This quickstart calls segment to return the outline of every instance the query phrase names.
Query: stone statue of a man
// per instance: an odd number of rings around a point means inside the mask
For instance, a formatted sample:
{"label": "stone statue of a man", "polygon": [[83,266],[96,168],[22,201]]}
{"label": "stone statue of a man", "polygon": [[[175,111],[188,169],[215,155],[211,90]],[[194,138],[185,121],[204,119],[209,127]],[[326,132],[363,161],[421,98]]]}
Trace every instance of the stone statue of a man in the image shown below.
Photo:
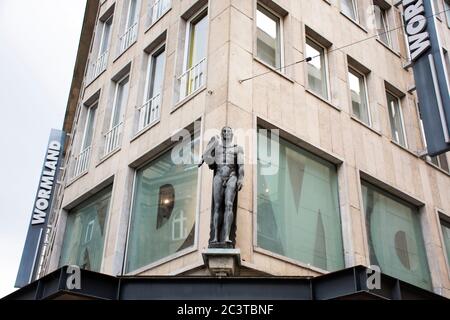
{"label": "stone statue of a man", "polygon": [[213,205],[211,227],[211,236],[209,244],[210,248],[233,248],[233,242],[230,238],[230,235],[234,219],[234,211],[233,213],[235,199],[238,191],[242,190],[244,175],[244,155],[243,148],[233,143],[233,130],[229,127],[224,127],[221,132],[221,139],[217,135],[211,139],[202,157],[202,161],[199,166],[206,162],[211,170],[214,170],[213,187]]}

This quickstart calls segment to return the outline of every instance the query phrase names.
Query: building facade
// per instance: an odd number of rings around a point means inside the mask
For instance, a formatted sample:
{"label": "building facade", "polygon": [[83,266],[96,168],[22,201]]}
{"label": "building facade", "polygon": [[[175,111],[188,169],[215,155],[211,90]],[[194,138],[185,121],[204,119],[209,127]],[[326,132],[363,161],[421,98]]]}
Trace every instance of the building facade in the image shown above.
{"label": "building facade", "polygon": [[[232,127],[244,148],[246,161],[244,186],[238,197],[236,220],[236,244],[241,256],[240,276],[282,276],[315,277],[359,265],[379,267],[383,273],[439,295],[450,297],[450,172],[448,155],[431,158],[427,156],[414,81],[402,24],[401,1],[387,0],[106,0],[88,2],[64,127],[68,135],[60,186],[54,204],[47,250],[40,262],[39,277],[66,265],[77,265],[84,269],[115,276],[206,276],[210,274],[201,256],[208,244],[211,215],[212,174],[207,167],[198,168],[198,157],[213,133],[225,126]],[[450,1],[436,0],[433,5],[444,56],[450,71]],[[175,143],[171,137],[183,131],[185,150],[191,150],[186,163],[173,162]],[[275,137],[280,140],[276,148],[265,143]],[[275,160],[265,156],[276,150],[280,156]]]}

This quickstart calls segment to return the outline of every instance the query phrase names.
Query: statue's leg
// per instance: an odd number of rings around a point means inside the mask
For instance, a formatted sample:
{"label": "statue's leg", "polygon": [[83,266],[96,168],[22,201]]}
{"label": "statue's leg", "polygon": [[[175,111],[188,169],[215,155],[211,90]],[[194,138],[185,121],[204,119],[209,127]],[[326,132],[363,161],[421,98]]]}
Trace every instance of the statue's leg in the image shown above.
{"label": "statue's leg", "polygon": [[223,196],[224,190],[222,179],[219,175],[216,175],[213,180],[213,197],[214,207],[212,221],[212,235],[211,242],[219,242],[219,233],[220,217],[221,205],[223,200]]}
{"label": "statue's leg", "polygon": [[225,191],[225,209],[224,213],[223,232],[223,241],[231,244],[230,236],[231,228],[233,223],[234,215],[233,210],[233,206],[235,198],[237,191],[237,176],[233,176],[228,179]]}

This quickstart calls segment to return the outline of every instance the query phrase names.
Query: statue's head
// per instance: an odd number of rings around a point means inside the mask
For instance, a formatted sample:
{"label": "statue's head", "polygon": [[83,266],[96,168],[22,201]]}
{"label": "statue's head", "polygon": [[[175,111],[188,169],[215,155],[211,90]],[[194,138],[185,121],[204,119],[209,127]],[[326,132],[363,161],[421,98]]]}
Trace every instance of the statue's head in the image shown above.
{"label": "statue's head", "polygon": [[228,141],[232,141],[233,137],[233,132],[231,128],[227,126],[222,129],[222,136],[223,140]]}

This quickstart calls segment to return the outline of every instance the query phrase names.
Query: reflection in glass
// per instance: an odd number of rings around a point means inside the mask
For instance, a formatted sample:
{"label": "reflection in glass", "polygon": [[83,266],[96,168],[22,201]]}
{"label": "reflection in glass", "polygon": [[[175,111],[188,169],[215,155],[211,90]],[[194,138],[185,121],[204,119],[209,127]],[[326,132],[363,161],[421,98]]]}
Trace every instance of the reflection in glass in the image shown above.
{"label": "reflection in glass", "polygon": [[[274,175],[263,175],[261,169],[268,165],[259,158],[258,165],[257,222],[257,243],[259,247],[280,255],[326,270],[332,271],[344,268],[343,248],[338,193],[337,172],[335,166],[280,138],[280,153],[278,173]],[[261,154],[268,154],[266,147],[262,146]]]}
{"label": "reflection in glass", "polygon": [[363,182],[362,186],[363,200],[366,218],[370,256],[370,263],[374,265],[378,265],[383,273],[426,289],[431,289],[431,282],[420,223],[418,210],[413,207],[377,188],[367,183]]}
{"label": "reflection in glass", "polygon": [[280,68],[281,64],[281,50],[280,27],[280,18],[270,12],[261,6],[258,5],[256,16],[257,32],[257,56],[265,62],[275,68]]}
{"label": "reflection in glass", "polygon": [[67,265],[75,265],[79,266],[83,269],[94,271],[100,271],[102,260],[105,235],[105,225],[109,209],[111,194],[111,188],[107,188],[70,211],[67,218],[66,226],[60,260],[60,266]]}
{"label": "reflection in glass", "polygon": [[308,74],[308,87],[310,90],[328,100],[328,91],[327,76],[325,54],[325,49],[307,37],[306,46],[306,57],[313,59],[308,62],[307,66]]}
{"label": "reflection in glass", "polygon": [[[198,159],[192,159],[192,164],[176,164],[172,161],[171,149],[136,173],[134,197],[128,244],[126,268],[127,272],[131,272],[174,254],[194,245],[197,202],[197,183],[198,169],[196,165]],[[198,155],[199,139],[197,136],[190,144],[193,154]]]}

